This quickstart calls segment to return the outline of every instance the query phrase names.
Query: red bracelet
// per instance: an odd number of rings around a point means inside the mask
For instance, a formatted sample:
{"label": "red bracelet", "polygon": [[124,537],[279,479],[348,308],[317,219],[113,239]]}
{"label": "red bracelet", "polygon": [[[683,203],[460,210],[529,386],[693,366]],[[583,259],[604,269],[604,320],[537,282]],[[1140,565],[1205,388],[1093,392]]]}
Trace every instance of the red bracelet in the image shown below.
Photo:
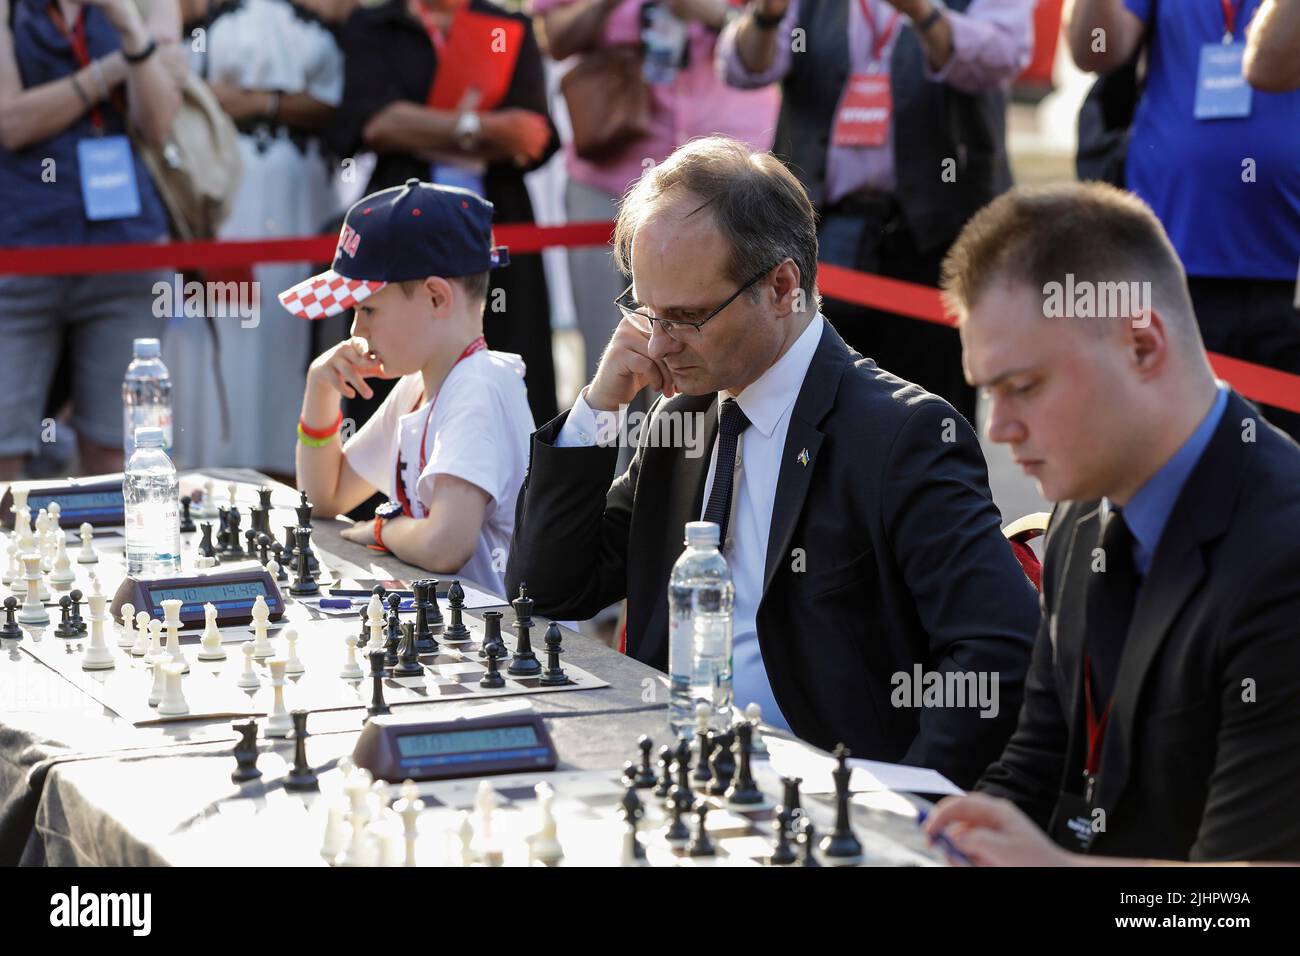
{"label": "red bracelet", "polygon": [[343,419],[343,414],[340,409],[338,417],[333,425],[324,429],[317,429],[310,427],[300,417],[299,426],[300,430],[308,437],[315,439],[325,439],[331,437],[340,430]]}
{"label": "red bracelet", "polygon": [[384,519],[380,516],[376,515],[373,520],[373,533],[375,538],[377,549],[388,551],[382,540],[382,527]]}

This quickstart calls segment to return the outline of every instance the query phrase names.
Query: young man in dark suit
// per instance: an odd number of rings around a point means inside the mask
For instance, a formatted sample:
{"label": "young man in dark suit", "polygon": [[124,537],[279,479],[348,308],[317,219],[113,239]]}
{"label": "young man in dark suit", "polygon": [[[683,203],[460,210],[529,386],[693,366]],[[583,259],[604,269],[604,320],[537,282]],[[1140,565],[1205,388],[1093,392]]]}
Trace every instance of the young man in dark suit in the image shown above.
{"label": "young man in dark suit", "polygon": [[[1017,729],[1000,759],[978,783],[982,793],[1011,800],[1064,848],[1096,856],[1210,861],[1300,859],[1300,564],[1300,448],[1225,384],[1216,381],[1201,342],[1182,267],[1159,222],[1140,198],[1095,183],[1011,192],[977,213],[956,243],[945,268],[945,292],[961,323],[967,378],[989,393],[988,438],[1004,443],[1056,507],[1048,530],[1042,588],[1043,618]],[[991,859],[1028,863],[1077,859],[1023,840],[988,840],[1010,820],[980,800],[964,798],[942,805],[929,826],[998,850]]]}
{"label": "young man in dark suit", "polygon": [[[816,286],[817,241],[813,212],[803,188],[776,158],[717,137],[691,142],[642,178],[622,205],[615,233],[615,259],[635,277],[619,306],[624,313],[591,383],[570,410],[536,432],[507,571],[508,591],[526,581],[540,609],[551,616],[582,618],[627,597],[627,653],[662,669],[669,665],[667,583],[688,520],[716,520],[736,586],[734,673],[737,704],[760,702],[765,720],[825,748],[844,741],[858,756],[934,767],[965,786],[1000,752],[1013,722],[1037,617],[1033,592],[1002,535],[977,438],[953,407],[852,352],[819,313]],[[609,485],[618,449],[607,437],[625,430],[620,411],[647,384],[663,394],[642,426],[631,465]],[[991,708],[950,696],[928,702],[899,689],[931,674],[949,687],[973,675],[993,689]]]}

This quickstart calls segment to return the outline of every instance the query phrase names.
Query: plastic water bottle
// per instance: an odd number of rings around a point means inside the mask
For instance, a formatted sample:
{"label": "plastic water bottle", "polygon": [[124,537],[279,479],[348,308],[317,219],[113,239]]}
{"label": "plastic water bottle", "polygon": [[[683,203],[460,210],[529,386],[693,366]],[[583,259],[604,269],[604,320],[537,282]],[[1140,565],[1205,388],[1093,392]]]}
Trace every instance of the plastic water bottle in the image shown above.
{"label": "plastic water bottle", "polygon": [[687,738],[694,734],[696,705],[701,702],[707,703],[713,712],[712,725],[720,730],[728,724],[732,700],[732,628],[734,589],[729,568],[719,549],[719,527],[714,522],[687,522],[685,530],[685,550],[672,569],[669,586],[669,658],[670,688],[669,719],[673,732]]}
{"label": "plastic water bottle", "polygon": [[128,368],[123,384],[124,450],[126,458],[130,459],[134,450],[134,437],[136,429],[146,427],[162,428],[164,435],[164,451],[170,455],[173,444],[171,380],[168,371],[161,359],[160,340],[155,338],[136,338],[133,344],[133,359]]}
{"label": "plastic water bottle", "polygon": [[179,484],[176,469],[163,447],[164,435],[162,428],[146,427],[137,430],[133,436],[135,451],[128,460],[124,480],[126,554],[129,575],[138,579],[176,574],[180,571]]}

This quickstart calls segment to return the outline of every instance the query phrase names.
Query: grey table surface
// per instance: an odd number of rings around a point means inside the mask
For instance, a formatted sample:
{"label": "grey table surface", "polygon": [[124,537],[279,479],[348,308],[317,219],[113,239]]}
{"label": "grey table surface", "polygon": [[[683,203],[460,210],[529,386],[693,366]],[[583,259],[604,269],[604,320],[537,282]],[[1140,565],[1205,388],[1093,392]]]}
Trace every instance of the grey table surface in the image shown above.
{"label": "grey table surface", "polygon": [[[141,794],[133,780],[144,766],[179,764],[202,757],[233,766],[228,750],[236,737],[229,720],[179,722],[137,729],[21,650],[14,640],[0,645],[0,864],[166,863],[148,831],[135,826],[127,809]],[[610,684],[605,688],[529,696],[533,709],[545,717],[565,766],[589,769],[619,765],[633,754],[638,734],[666,735],[666,675],[579,634],[565,631],[564,658]],[[313,541],[323,552],[361,567],[379,566],[391,577],[408,580],[428,573],[341,538],[344,522],[315,519]],[[353,710],[312,714],[310,731],[323,748],[350,752],[364,712]],[[151,798],[179,807],[193,801],[198,807],[220,795],[181,787],[188,777],[180,771]],[[258,473],[242,469],[204,469],[202,473],[222,480],[265,481]],[[448,715],[459,703],[440,702],[403,706],[400,713]],[[500,606],[507,624],[514,618],[509,606]],[[490,608],[469,611],[475,617]]]}

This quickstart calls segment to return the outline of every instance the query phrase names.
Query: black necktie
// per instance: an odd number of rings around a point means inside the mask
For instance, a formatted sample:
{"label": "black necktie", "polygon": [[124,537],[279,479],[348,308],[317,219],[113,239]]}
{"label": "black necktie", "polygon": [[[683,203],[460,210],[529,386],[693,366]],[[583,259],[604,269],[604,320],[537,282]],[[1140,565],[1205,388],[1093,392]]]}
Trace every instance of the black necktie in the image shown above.
{"label": "black necktie", "polygon": [[1103,712],[1116,684],[1120,660],[1134,610],[1140,580],[1133,556],[1133,536],[1118,508],[1112,508],[1104,522],[1100,539],[1100,547],[1104,553],[1104,572],[1095,568],[1087,589],[1087,634],[1086,645],[1092,668],[1092,700],[1096,711]]}
{"label": "black necktie", "polygon": [[727,399],[721,403],[717,460],[713,483],[703,520],[717,523],[720,529],[719,550],[725,548],[732,497],[736,453],[739,436],[751,424],[734,399]]}

